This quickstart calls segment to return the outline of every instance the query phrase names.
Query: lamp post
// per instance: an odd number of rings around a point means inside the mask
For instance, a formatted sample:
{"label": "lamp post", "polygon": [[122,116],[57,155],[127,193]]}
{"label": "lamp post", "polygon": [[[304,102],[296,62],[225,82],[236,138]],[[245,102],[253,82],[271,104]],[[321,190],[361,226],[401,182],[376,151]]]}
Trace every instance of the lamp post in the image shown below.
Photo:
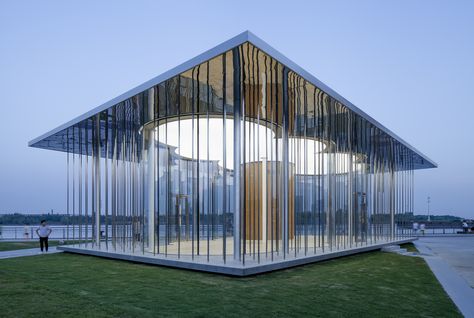
{"label": "lamp post", "polygon": [[427,209],[427,212],[428,222],[430,222],[430,203],[431,199],[429,195],[427,198],[428,211]]}

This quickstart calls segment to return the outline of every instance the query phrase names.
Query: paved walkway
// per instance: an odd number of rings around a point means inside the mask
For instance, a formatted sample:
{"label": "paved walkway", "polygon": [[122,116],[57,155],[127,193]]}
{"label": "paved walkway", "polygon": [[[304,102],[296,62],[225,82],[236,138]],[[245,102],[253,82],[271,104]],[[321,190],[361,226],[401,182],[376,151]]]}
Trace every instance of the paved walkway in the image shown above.
{"label": "paved walkway", "polygon": [[460,236],[456,237],[423,237],[414,242],[416,246],[443,287],[465,317],[474,317],[474,236]]}
{"label": "paved walkway", "polygon": [[[42,254],[39,249],[40,248],[34,248],[30,249],[24,249],[8,251],[4,251],[0,252],[0,259],[14,258],[17,257],[33,256]],[[55,246],[54,247],[50,247],[48,252],[44,254],[48,254],[61,253],[62,251],[57,250]]]}

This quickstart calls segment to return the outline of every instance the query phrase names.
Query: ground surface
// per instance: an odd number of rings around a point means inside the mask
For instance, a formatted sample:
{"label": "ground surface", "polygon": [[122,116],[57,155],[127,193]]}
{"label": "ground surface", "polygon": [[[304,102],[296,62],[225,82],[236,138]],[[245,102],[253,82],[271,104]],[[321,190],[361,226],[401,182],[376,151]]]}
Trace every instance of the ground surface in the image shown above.
{"label": "ground surface", "polygon": [[0,260],[3,259],[14,258],[21,257],[34,256],[47,253],[47,254],[61,253],[64,251],[59,250],[58,251],[56,246],[53,246],[49,247],[48,252],[44,251],[45,252],[40,252],[38,248],[28,249],[13,250],[7,251],[0,251]]}
{"label": "ground surface", "polygon": [[166,268],[64,253],[0,260],[0,307],[5,317],[34,317],[43,316],[66,317],[147,317],[165,316],[196,317],[287,317],[291,316],[354,317],[460,317],[459,313],[423,260],[419,258],[379,252],[372,252],[246,278],[238,278]]}
{"label": "ground surface", "polygon": [[474,235],[461,235],[457,237],[427,237],[419,238],[420,243],[421,243],[430,249],[433,253],[441,258],[445,261],[468,282],[468,284],[474,289]]}

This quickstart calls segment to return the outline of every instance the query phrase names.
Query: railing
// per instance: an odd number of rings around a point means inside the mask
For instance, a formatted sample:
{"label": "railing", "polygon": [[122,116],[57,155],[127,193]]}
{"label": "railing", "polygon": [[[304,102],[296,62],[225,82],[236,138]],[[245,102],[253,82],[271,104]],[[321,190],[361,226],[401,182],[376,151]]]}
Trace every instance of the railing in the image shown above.
{"label": "railing", "polygon": [[[90,238],[93,232],[93,227],[89,224],[86,228],[86,225],[68,225],[55,225],[51,226],[52,232],[49,239],[58,240],[74,240]],[[38,238],[36,232],[37,226],[8,226],[2,225],[0,228],[0,240],[37,240]],[[461,226],[431,226],[427,225],[424,230],[418,229],[420,230],[415,231],[410,227],[398,227],[399,230],[403,230],[403,233],[416,236],[431,235],[437,236],[458,234],[464,232]],[[105,233],[108,233],[110,239],[113,231],[110,225],[107,232],[104,224],[100,230],[102,239],[105,239]],[[164,226],[160,225],[160,236],[165,234]],[[220,225],[217,229],[217,234],[222,235],[222,229]],[[206,231],[206,226],[200,228],[200,230]],[[184,226],[181,231],[184,233]],[[128,233],[132,233],[130,229]]]}
{"label": "railing", "polygon": [[425,226],[425,228],[416,230],[407,227],[406,230],[411,231],[411,234],[416,236],[431,235],[439,236],[446,235],[451,235],[456,234],[464,232],[463,231],[462,227],[458,226]]}
{"label": "railing", "polygon": [[[80,238],[78,237],[86,238],[86,232],[90,238],[94,227],[90,225],[86,227],[86,225],[78,226],[80,225],[68,225],[70,226],[62,225],[54,225],[50,227],[52,231],[49,238],[55,240],[76,240]],[[37,226],[0,226],[0,240],[37,240],[38,238],[36,232]],[[105,235],[105,226],[101,226],[101,235]],[[78,234],[82,232],[81,236]],[[109,229],[110,232],[110,226]]]}
{"label": "railing", "polygon": [[[92,239],[94,229],[92,225],[52,225],[50,227],[52,231],[48,239],[57,240],[81,240]],[[0,240],[37,240],[39,236],[35,233],[38,226],[8,226],[0,225]],[[119,226],[120,230],[116,237],[118,239],[122,239],[124,233],[127,238],[132,238],[132,225],[128,224],[123,226]],[[106,239],[106,233],[108,234],[108,238],[112,239],[112,226],[108,224],[108,231],[106,231],[106,226],[102,225],[100,229],[100,235],[101,239]],[[164,238],[166,234],[171,235],[176,235],[176,233],[172,234],[171,228],[176,229],[176,226],[170,226],[167,231],[165,225],[160,225],[159,234],[160,232],[160,238]],[[211,238],[215,235],[223,236],[223,229],[222,225],[217,225],[213,228],[209,228]],[[207,235],[207,225],[199,225],[199,231],[203,236]],[[181,234],[184,238],[186,228],[184,225],[179,227],[181,230]],[[141,234],[135,233],[136,236]]]}

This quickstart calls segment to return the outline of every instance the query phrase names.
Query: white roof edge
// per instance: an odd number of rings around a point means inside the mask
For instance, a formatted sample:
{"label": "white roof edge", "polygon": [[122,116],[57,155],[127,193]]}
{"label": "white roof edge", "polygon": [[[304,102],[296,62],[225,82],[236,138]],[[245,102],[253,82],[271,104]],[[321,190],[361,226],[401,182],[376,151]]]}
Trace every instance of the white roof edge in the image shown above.
{"label": "white roof edge", "polygon": [[82,121],[121,102],[150,88],[166,80],[184,72],[199,64],[204,62],[227,51],[248,41],[248,31],[246,31],[222,43],[175,67],[151,79],[132,89],[85,113],[53,129],[30,141],[27,145],[31,146],[40,141]]}
{"label": "white roof edge", "polygon": [[28,146],[32,146],[38,142],[84,120],[125,100],[154,86],[170,78],[186,71],[197,65],[202,63],[229,50],[246,42],[251,43],[296,73],[300,75],[308,81],[319,88],[374,125],[389,135],[420,156],[425,160],[435,167],[439,166],[435,162],[419,151],[386,127],[319,80],[314,76],[292,61],[271,46],[263,40],[249,31],[244,31],[236,36],[165,72],[122,94],[101,105],[34,139],[28,142]]}
{"label": "white roof edge", "polygon": [[271,56],[311,83],[319,88],[365,119],[389,135],[420,156],[435,167],[438,167],[437,163],[432,160],[393,132],[359,108],[322,82],[314,76],[279,52],[263,40],[252,33],[248,30],[248,38],[251,43]]}

